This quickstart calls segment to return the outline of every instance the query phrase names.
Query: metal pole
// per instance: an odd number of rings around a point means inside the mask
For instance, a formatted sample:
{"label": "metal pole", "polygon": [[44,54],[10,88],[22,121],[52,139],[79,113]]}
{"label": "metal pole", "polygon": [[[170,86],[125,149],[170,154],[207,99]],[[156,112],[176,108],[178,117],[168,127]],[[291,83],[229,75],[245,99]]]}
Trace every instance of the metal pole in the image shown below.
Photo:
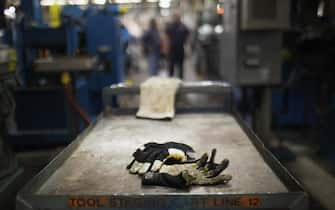
{"label": "metal pole", "polygon": [[255,112],[254,123],[255,121],[255,130],[256,132],[263,140],[265,144],[268,144],[273,135],[271,133],[272,112],[272,104],[271,95],[272,89],[269,87],[264,87],[259,90],[260,92],[259,105]]}

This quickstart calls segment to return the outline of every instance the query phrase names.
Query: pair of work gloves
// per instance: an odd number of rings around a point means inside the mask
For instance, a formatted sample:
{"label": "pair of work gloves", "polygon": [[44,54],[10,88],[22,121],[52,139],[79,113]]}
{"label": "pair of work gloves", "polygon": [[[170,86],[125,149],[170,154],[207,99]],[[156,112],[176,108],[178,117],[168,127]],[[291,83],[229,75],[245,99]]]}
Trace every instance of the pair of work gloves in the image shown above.
{"label": "pair of work gloves", "polygon": [[232,178],[232,176],[228,174],[220,174],[229,166],[229,159],[224,159],[219,163],[215,163],[216,149],[213,149],[210,156],[206,153],[202,155],[199,159],[192,158],[189,153],[194,153],[193,148],[185,144],[174,142],[168,142],[162,144],[151,142],[138,149],[133,154],[133,159],[127,167],[130,173],[142,175],[142,185],[151,185],[164,186],[178,188],[187,188],[193,185],[208,185],[227,184]]}

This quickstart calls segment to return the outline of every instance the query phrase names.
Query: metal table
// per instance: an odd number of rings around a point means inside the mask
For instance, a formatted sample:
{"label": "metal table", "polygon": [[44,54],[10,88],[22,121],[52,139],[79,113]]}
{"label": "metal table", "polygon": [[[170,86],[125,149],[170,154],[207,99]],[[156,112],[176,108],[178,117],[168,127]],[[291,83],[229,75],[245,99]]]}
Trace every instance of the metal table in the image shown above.
{"label": "metal table", "polygon": [[97,62],[97,58],[92,56],[77,56],[69,57],[59,56],[61,57],[42,58],[36,59],[34,62],[34,71],[42,73],[58,73],[63,71],[76,72],[91,72],[94,68]]}
{"label": "metal table", "polygon": [[[176,118],[171,121],[159,121],[136,119],[133,111],[126,111],[121,108],[113,108],[113,114],[102,116],[84,132],[20,192],[17,198],[17,209],[98,209],[191,209],[245,209],[249,208],[258,209],[307,209],[307,196],[293,177],[281,165],[232,111],[230,100],[230,86],[224,83],[184,83],[179,93],[199,92],[225,95],[225,101],[222,112],[201,109],[187,110],[178,108]],[[125,167],[132,158],[131,154],[140,146],[149,141],[155,141],[159,142],[174,141],[182,142],[190,145],[200,154],[208,152],[213,148],[218,148],[217,159],[229,158],[231,163],[226,172],[232,174],[233,178],[227,185],[209,186],[195,186],[186,191],[169,188],[153,186],[142,186],[138,176],[129,174]],[[104,90],[104,100],[107,107],[111,105],[111,95],[126,94],[138,94],[138,88],[128,88],[121,85],[109,87]]]}

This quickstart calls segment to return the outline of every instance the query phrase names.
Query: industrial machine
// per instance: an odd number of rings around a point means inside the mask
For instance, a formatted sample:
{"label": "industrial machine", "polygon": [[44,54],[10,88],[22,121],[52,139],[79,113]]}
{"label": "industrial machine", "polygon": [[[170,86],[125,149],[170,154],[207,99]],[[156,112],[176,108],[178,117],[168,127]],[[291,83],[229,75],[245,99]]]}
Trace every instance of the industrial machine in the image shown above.
{"label": "industrial machine", "polygon": [[[122,39],[121,28],[118,17],[119,10],[117,5],[108,4],[101,7],[90,5],[86,8],[81,8],[76,5],[69,5],[60,10],[58,25],[48,26],[43,19],[41,6],[39,0],[25,0],[20,2],[20,6],[16,13],[16,18],[11,22],[13,26],[11,32],[13,38],[11,44],[16,47],[18,62],[18,76],[22,86],[16,89],[14,94],[18,104],[16,119],[18,126],[18,132],[10,137],[13,144],[38,146],[67,143],[77,135],[79,131],[99,114],[102,108],[102,102],[101,91],[103,87],[123,81],[124,77],[124,47]],[[35,141],[29,141],[25,139],[32,139]]]}
{"label": "industrial machine", "polygon": [[[267,136],[270,140],[273,136],[271,130],[278,128],[283,129],[295,128],[311,139],[303,139],[302,144],[312,144],[320,148],[318,153],[334,162],[334,147],[332,142],[334,125],[334,87],[332,79],[335,75],[331,70],[334,65],[334,22],[335,12],[334,1],[322,0],[318,1],[256,0],[224,0],[224,7],[223,24],[224,30],[221,37],[221,77],[235,85],[234,94],[237,105],[245,120],[249,122],[260,136]],[[293,157],[291,152],[281,152],[284,156]]]}
{"label": "industrial machine", "polygon": [[224,2],[224,8],[223,23],[224,31],[221,38],[221,68],[220,72],[223,80],[231,82],[236,88],[234,92],[237,103],[246,120],[248,120],[258,135],[262,137],[266,140],[272,139],[271,125],[272,117],[272,91],[271,86],[280,84],[281,80],[281,67],[282,35],[282,31],[289,28],[290,24],[290,0],[285,0],[281,1],[273,0],[268,1],[266,0],[229,0]]}
{"label": "industrial machine", "polygon": [[224,30],[221,36],[221,63],[220,68],[221,77],[226,81],[230,82],[236,87],[234,92],[237,105],[243,114],[245,119],[249,122],[259,136],[268,141],[273,139],[271,128],[272,114],[272,92],[271,85],[280,85],[281,79],[281,65],[282,35],[283,30],[289,28],[290,6],[290,0],[285,0],[281,1],[273,0],[268,1],[266,0],[229,0],[224,2],[223,26]]}
{"label": "industrial machine", "polygon": [[290,6],[290,0],[284,0],[280,1],[276,0],[229,0],[224,2],[225,12],[223,16],[223,23],[224,31],[221,38],[221,74],[222,78],[237,85],[249,86],[252,85],[264,85],[279,84],[281,80],[281,58],[280,54],[282,47],[282,34],[281,30],[289,28]]}
{"label": "industrial machine", "polygon": [[299,131],[310,138],[303,138],[302,144],[312,144],[317,151],[316,155],[323,159],[330,162],[334,165],[335,159],[333,138],[334,140],[335,110],[335,86],[333,80],[335,73],[332,69],[335,64],[334,60],[335,52],[334,53],[335,27],[334,21],[335,15],[335,1],[323,0],[321,1],[297,1],[292,4],[292,13],[291,17],[292,29],[284,33],[283,40],[283,54],[282,73],[283,77],[282,86],[273,90],[272,99],[273,123],[277,128],[301,130]]}
{"label": "industrial machine", "polygon": [[13,208],[13,199],[15,196],[15,194],[22,185],[22,181],[23,169],[19,167],[19,165],[12,151],[7,138],[8,134],[9,133],[16,129],[15,119],[15,102],[12,89],[16,85],[15,78],[15,62],[11,61],[11,55],[14,50],[8,46],[2,45],[0,49],[0,206],[3,208]]}

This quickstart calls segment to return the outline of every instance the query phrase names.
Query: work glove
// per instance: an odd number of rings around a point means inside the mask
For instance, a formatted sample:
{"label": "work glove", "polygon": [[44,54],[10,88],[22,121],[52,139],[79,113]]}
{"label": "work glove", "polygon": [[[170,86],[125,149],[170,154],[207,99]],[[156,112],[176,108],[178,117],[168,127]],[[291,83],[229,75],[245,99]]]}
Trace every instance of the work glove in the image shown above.
{"label": "work glove", "polygon": [[223,170],[227,168],[229,164],[229,160],[225,159],[219,164],[215,163],[216,149],[212,149],[210,160],[208,162],[208,154],[206,153],[198,160],[191,163],[186,163],[170,165],[163,165],[159,171],[160,172],[149,172],[145,174],[142,178],[142,185],[152,185],[165,186],[177,188],[186,188],[192,185],[210,185],[225,184],[229,182],[232,178],[232,176],[228,174],[221,174]]}
{"label": "work glove", "polygon": [[130,173],[135,174],[144,174],[149,171],[158,171],[164,165],[188,162],[189,161],[195,161],[189,154],[194,152],[193,148],[185,144],[174,142],[169,142],[161,144],[152,142],[146,144],[141,148],[137,149],[135,153],[132,154],[134,158],[127,167]]}

